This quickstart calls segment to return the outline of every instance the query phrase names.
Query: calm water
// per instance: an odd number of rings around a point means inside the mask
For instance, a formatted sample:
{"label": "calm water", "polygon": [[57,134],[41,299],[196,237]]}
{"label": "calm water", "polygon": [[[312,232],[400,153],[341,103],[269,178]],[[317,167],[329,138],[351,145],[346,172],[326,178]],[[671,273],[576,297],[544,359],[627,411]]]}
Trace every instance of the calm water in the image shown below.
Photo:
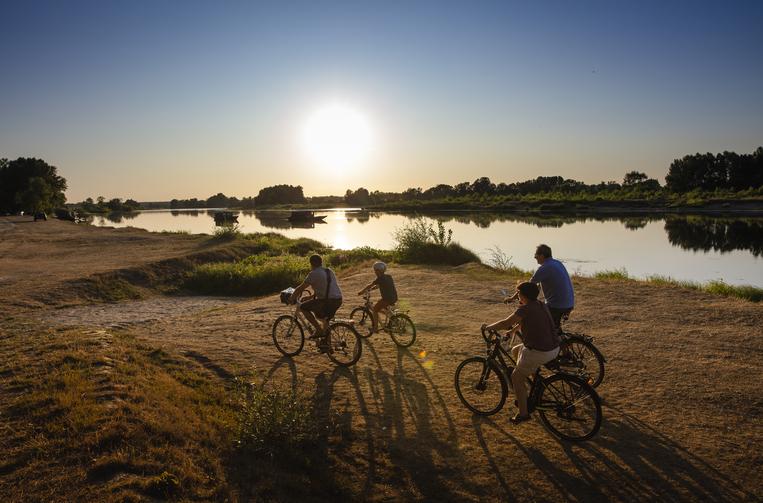
{"label": "calm water", "polygon": [[[571,217],[531,218],[502,214],[453,212],[422,217],[429,221],[443,220],[447,228],[453,229],[453,239],[490,261],[491,249],[498,247],[519,267],[530,270],[538,267],[533,258],[535,244],[546,243],[551,246],[556,257],[564,261],[569,271],[589,274],[598,271],[625,268],[631,276],[664,275],[683,280],[704,281],[720,279],[732,284],[749,284],[763,288],[763,218],[741,218],[735,219],[688,216],[575,218]],[[326,215],[325,223],[295,227],[286,220],[287,212],[268,211],[238,212],[239,226],[242,232],[278,232],[290,237],[309,237],[340,249],[367,246],[389,249],[393,247],[393,232],[411,221],[412,215],[341,209],[317,212]],[[152,231],[177,230],[211,234],[215,229],[212,210],[146,211],[124,216],[95,217],[93,225],[120,227],[131,226]]]}

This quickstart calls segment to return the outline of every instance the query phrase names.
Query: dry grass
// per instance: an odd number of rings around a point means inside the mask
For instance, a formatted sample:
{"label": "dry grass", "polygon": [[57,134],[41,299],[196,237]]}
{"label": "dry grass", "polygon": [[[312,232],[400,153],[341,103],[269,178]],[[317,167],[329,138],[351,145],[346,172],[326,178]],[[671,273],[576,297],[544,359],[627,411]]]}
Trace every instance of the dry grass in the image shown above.
{"label": "dry grass", "polygon": [[[521,277],[472,264],[458,267],[393,266],[390,272],[419,330],[417,341],[409,350],[398,350],[384,333],[366,342],[361,360],[352,370],[338,369],[324,356],[308,351],[293,359],[279,357],[269,333],[274,317],[288,310],[274,296],[206,306],[201,298],[161,297],[162,315],[141,318],[143,302],[22,312],[0,321],[0,493],[9,501],[71,501],[171,499],[240,501],[267,500],[596,501],[754,501],[763,489],[758,448],[763,438],[760,394],[763,311],[758,304],[669,284],[573,278],[579,302],[569,328],[590,334],[608,359],[606,379],[600,388],[606,418],[598,437],[582,445],[559,443],[535,420],[518,427],[510,426],[511,405],[493,418],[474,418],[458,401],[452,384],[454,367],[465,357],[485,350],[477,328],[508,313],[498,293]],[[234,378],[243,377],[304,397],[295,405],[298,418],[311,418],[318,427],[292,456],[273,455],[272,441],[255,455],[238,448],[244,408]],[[347,299],[338,316],[346,316],[355,303],[351,294],[372,279],[370,268],[347,268],[339,279]],[[43,283],[19,282],[17,291],[28,294]],[[164,236],[166,249],[183,236]],[[88,274],[88,262],[81,262],[81,275]]]}

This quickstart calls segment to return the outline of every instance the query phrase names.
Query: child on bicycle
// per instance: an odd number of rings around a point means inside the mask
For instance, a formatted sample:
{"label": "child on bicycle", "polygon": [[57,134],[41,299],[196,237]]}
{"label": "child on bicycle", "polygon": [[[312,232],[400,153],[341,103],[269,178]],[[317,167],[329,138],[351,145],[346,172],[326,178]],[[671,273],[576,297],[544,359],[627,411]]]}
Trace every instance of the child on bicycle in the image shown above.
{"label": "child on bicycle", "polygon": [[373,307],[372,318],[372,332],[376,332],[378,327],[379,313],[397,302],[398,298],[397,292],[394,283],[393,278],[385,272],[387,267],[385,263],[378,261],[373,264],[373,270],[376,275],[376,279],[370,283],[357,294],[362,295],[371,290],[377,288],[380,290],[381,298]]}
{"label": "child on bicycle", "polygon": [[550,312],[547,306],[538,300],[539,288],[536,283],[524,282],[517,285],[517,293],[520,303],[519,308],[507,318],[489,325],[482,325],[485,330],[500,330],[509,329],[519,324],[521,328],[521,337],[523,343],[515,346],[511,349],[512,358],[516,361],[516,366],[511,375],[511,382],[517,398],[517,403],[519,411],[511,420],[515,425],[530,419],[527,406],[527,390],[525,382],[540,366],[556,358],[559,352],[560,341]]}

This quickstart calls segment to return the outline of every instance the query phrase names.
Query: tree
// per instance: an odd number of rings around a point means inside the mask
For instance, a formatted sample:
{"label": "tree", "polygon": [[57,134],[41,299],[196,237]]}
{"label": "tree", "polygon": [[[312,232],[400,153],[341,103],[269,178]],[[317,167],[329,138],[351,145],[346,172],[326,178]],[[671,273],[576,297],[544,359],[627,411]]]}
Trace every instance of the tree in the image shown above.
{"label": "tree", "polygon": [[10,212],[15,213],[21,211],[33,212],[42,210],[49,211],[64,204],[66,200],[64,193],[67,187],[66,180],[57,174],[57,168],[48,164],[42,159],[20,157],[14,161],[0,160],[0,212]]}
{"label": "tree", "polygon": [[648,176],[644,173],[636,171],[630,171],[625,174],[623,181],[623,186],[631,186],[636,185],[648,179]]}
{"label": "tree", "polygon": [[300,204],[306,202],[303,192],[302,186],[294,186],[282,184],[263,188],[259,192],[255,199],[255,205],[260,206],[279,204]]}
{"label": "tree", "polygon": [[370,202],[370,194],[368,190],[362,187],[354,191],[348,189],[345,194],[345,202],[350,205],[359,206],[367,206]]}

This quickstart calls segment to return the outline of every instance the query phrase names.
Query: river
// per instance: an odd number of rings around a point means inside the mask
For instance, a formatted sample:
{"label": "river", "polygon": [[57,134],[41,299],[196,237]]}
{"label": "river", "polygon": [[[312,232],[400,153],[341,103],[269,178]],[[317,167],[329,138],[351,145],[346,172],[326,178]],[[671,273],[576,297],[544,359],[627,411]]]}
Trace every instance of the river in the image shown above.
{"label": "river", "polygon": [[[482,212],[448,212],[421,216],[428,222],[442,221],[453,233],[453,240],[474,251],[488,263],[497,248],[518,267],[530,270],[538,267],[533,258],[535,245],[545,243],[551,246],[555,257],[563,261],[571,273],[588,274],[606,270],[625,269],[631,276],[643,278],[653,275],[669,276],[675,279],[703,282],[718,279],[734,285],[747,284],[763,288],[763,217],[750,218],[661,215],[641,217],[596,216],[592,217],[558,216],[532,217]],[[394,247],[394,231],[411,223],[417,215],[385,212],[370,212],[349,208],[323,210],[316,214],[326,215],[325,223],[293,225],[286,219],[288,212],[270,211],[236,211],[241,232],[278,232],[290,237],[309,237],[339,249],[367,246],[389,249]],[[153,231],[179,231],[212,234],[216,228],[213,215],[216,210],[152,210],[120,215],[95,216],[93,225],[120,227],[130,226]]]}

